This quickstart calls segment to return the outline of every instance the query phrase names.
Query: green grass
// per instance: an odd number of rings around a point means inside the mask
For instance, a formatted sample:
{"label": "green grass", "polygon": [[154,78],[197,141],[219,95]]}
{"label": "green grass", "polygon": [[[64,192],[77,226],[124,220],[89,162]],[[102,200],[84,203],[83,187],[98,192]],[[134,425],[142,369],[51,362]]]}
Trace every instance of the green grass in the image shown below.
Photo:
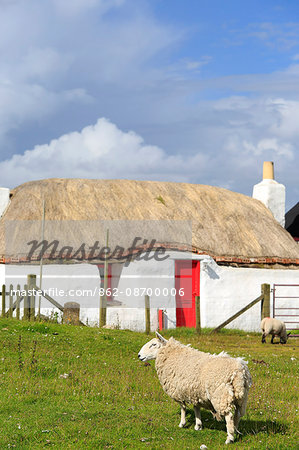
{"label": "green grass", "polygon": [[[178,428],[180,418],[178,405],[165,394],[159,384],[153,363],[145,364],[138,361],[137,354],[140,348],[149,338],[143,334],[117,330],[109,330],[44,323],[27,323],[3,318],[0,322],[0,396],[1,400],[0,417],[0,448],[11,448],[28,449],[48,447],[60,449],[90,448],[103,448],[198,449],[202,443],[210,449],[224,448],[226,435],[224,422],[216,422],[209,411],[202,411],[204,430],[196,432],[193,428],[194,416],[192,408],[188,410],[188,423],[185,429]],[[262,345],[260,335],[226,330],[216,335],[211,335],[205,332],[198,338],[190,328],[164,332],[166,337],[171,335],[204,351],[217,352],[225,350],[234,356],[244,356],[248,361],[253,380],[246,416],[240,421],[241,435],[233,446],[237,449],[285,449],[298,448],[298,400],[298,339],[293,338],[285,345]],[[67,373],[66,379],[59,376]]]}

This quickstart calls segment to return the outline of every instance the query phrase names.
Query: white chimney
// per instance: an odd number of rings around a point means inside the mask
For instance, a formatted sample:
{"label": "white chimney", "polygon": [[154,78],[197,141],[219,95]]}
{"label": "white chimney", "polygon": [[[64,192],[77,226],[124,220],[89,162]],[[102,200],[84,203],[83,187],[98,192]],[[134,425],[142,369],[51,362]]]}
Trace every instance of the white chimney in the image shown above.
{"label": "white chimney", "polygon": [[285,186],[279,183],[274,180],[274,163],[269,161],[265,161],[263,165],[263,179],[260,183],[256,184],[253,188],[253,198],[257,199],[264,203],[268,207],[272,213],[275,219],[284,227],[285,223]]}
{"label": "white chimney", "polygon": [[0,216],[1,218],[9,204],[10,200],[10,190],[7,188],[0,188]]}

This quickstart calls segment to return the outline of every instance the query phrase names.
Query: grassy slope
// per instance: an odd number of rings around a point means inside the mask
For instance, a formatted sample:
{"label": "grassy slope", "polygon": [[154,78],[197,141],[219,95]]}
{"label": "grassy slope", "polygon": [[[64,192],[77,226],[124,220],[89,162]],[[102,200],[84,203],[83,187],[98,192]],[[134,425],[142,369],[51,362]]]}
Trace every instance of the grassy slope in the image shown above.
{"label": "grassy slope", "polygon": [[[226,437],[224,423],[214,421],[210,412],[202,411],[204,430],[196,433],[193,428],[194,415],[191,407],[188,414],[189,422],[186,429],[179,429],[179,407],[162,390],[157,379],[153,363],[145,365],[137,360],[137,352],[148,339],[144,334],[127,331],[105,330],[49,324],[33,324],[8,320],[0,320],[1,349],[0,354],[0,393],[1,397],[0,422],[0,448],[41,448],[47,446],[58,448],[135,448],[198,449],[202,443],[210,449],[222,448]],[[241,422],[240,430],[243,434],[233,446],[239,449],[287,449],[296,448],[299,438],[296,434],[298,413],[298,339],[292,339],[285,345],[261,345],[259,335],[226,331],[216,336],[204,334],[199,338],[195,336],[193,330],[179,329],[167,333],[204,351],[217,352],[225,350],[234,356],[243,356],[248,360],[254,383],[250,393],[247,413]],[[66,378],[59,378],[64,373],[71,374]]]}

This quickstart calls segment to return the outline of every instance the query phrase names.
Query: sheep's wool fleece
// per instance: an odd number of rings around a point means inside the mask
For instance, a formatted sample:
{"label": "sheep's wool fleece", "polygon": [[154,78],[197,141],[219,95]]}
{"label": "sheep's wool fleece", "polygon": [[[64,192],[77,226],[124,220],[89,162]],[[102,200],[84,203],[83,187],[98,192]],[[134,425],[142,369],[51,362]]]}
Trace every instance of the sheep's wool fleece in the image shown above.
{"label": "sheep's wool fleece", "polygon": [[251,377],[246,362],[240,358],[233,358],[223,352],[218,355],[212,355],[208,353],[202,352],[184,345],[172,338],[170,338],[166,345],[159,350],[156,360],[156,368],[159,380],[163,389],[170,397],[176,401],[199,405],[214,412],[215,416],[219,420],[231,411],[236,407],[246,407],[246,402],[249,389],[251,385]]}
{"label": "sheep's wool fleece", "polygon": [[286,328],[285,324],[281,321],[277,319],[273,318],[264,318],[261,322],[261,327],[266,333],[267,334],[272,334],[278,336],[284,337],[285,338],[287,337]]}

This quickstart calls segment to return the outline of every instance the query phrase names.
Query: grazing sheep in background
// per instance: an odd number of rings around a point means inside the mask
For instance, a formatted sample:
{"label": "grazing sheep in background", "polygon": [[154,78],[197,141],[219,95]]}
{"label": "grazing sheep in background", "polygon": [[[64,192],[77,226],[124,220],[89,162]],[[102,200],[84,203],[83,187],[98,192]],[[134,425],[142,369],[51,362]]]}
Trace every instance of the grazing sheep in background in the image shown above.
{"label": "grazing sheep in background", "polygon": [[227,436],[226,444],[232,443],[234,439],[234,432],[237,428],[241,417],[245,414],[248,394],[251,383],[251,377],[246,362],[240,358],[233,358],[223,352],[218,355],[212,355],[184,345],[172,338],[167,341],[157,332],[157,337],[145,344],[137,356],[142,361],[157,359],[155,364],[158,377],[164,391],[181,406],[181,420],[179,426],[183,428],[186,423],[186,403],[193,404],[196,417],[195,430],[200,430],[202,426],[200,411],[200,407],[210,410],[217,420],[226,419]]}
{"label": "grazing sheep in background", "polygon": [[286,327],[284,323],[284,322],[274,318],[264,318],[261,322],[261,328],[263,333],[262,336],[262,343],[266,343],[266,337],[270,334],[272,335],[271,342],[271,344],[274,344],[274,339],[275,335],[280,337],[280,341],[281,345],[286,343],[288,338],[291,333],[286,334]]}

